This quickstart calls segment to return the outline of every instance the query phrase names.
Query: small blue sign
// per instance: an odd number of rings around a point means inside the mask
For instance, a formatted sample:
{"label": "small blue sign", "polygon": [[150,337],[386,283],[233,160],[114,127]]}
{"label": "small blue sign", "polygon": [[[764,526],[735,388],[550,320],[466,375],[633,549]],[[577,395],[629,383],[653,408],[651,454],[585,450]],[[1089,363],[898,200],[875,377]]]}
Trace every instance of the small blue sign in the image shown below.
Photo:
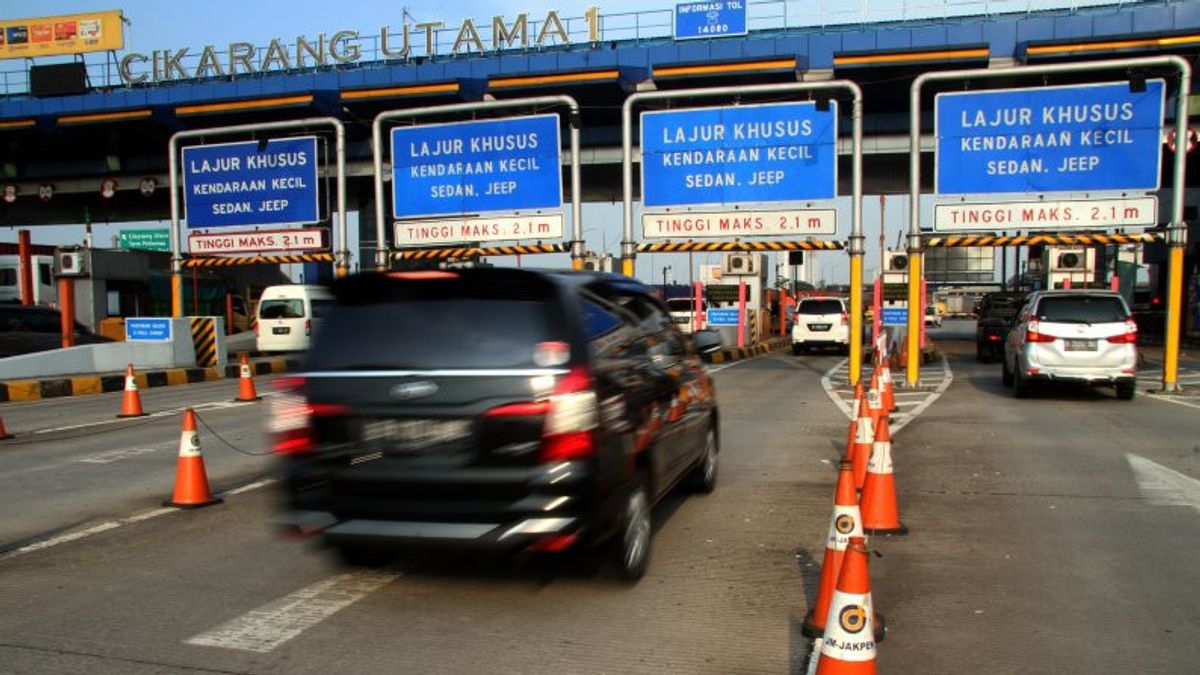
{"label": "small blue sign", "polygon": [[641,118],[642,190],[644,205],[650,208],[707,204],[717,205],[833,199],[837,192],[837,105],[831,100],[829,111],[818,111],[814,102],[788,103],[692,109],[643,113]]}
{"label": "small blue sign", "polygon": [[908,319],[908,311],[907,307],[886,307],[881,309],[881,324],[885,326],[906,326]]}
{"label": "small blue sign", "polygon": [[271,139],[263,143],[255,141],[185,147],[182,152],[184,196],[188,228],[226,227],[232,226],[310,224],[320,221],[318,180],[317,141],[315,136]]}
{"label": "small blue sign", "polygon": [[559,208],[562,204],[562,172],[560,156],[559,115],[552,114],[502,119],[393,128],[391,135],[393,217],[397,218]]}
{"label": "small blue sign", "polygon": [[738,309],[734,307],[732,308],[710,308],[706,310],[706,317],[707,325],[712,326],[738,326]]}
{"label": "small blue sign", "polygon": [[163,342],[168,342],[172,340],[171,319],[167,318],[126,318],[125,325],[126,341]]}
{"label": "small blue sign", "polygon": [[706,2],[701,1],[677,3],[675,7],[674,20],[674,39],[680,40],[735,36],[743,36],[747,34],[747,4],[745,0],[722,0]]}
{"label": "small blue sign", "polygon": [[942,195],[1010,193],[1030,194],[1116,190],[1158,190],[1160,183],[1162,132],[1165,87],[1162,79],[1147,81],[1145,91],[1132,93],[1129,82],[938,94],[936,101],[936,193]]}

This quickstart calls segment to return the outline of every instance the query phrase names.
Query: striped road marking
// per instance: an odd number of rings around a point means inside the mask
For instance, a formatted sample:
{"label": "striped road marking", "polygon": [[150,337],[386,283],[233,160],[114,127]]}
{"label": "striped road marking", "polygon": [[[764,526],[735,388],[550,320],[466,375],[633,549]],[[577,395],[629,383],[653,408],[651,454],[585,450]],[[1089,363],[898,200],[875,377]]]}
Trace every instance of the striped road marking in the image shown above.
{"label": "striped road marking", "polygon": [[1127,453],[1126,458],[1134,474],[1135,479],[1142,497],[1157,505],[1189,506],[1200,512],[1200,481],[1135,454]]}
{"label": "striped road marking", "polygon": [[[911,392],[895,390],[897,411],[890,416],[890,429],[894,433],[899,431],[931,405],[953,383],[953,375],[947,360],[943,358],[940,363],[923,366],[919,379],[924,385],[935,387],[930,391]],[[822,377],[822,385],[828,395],[849,420],[854,393],[848,384],[848,359],[843,359]],[[919,400],[899,399],[900,396],[920,396]],[[904,410],[909,406],[913,406],[911,410]],[[896,377],[895,370],[892,378]]]}
{"label": "striped road marking", "polygon": [[373,570],[343,574],[320,581],[186,640],[187,644],[262,653],[270,652],[341,610],[398,578],[399,574]]}

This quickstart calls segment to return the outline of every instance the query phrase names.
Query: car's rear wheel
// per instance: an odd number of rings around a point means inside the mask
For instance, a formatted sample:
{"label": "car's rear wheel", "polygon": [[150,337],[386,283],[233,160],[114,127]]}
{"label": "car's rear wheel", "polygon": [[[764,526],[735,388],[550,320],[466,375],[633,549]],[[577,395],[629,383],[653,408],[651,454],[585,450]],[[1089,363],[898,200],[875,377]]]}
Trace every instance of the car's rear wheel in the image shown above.
{"label": "car's rear wheel", "polygon": [[1117,382],[1115,385],[1115,390],[1117,398],[1121,400],[1131,400],[1135,397],[1136,391],[1136,383],[1131,381],[1129,382]]}
{"label": "car's rear wheel", "polygon": [[793,343],[792,348],[792,354],[797,356],[802,354],[802,348],[800,344]]}
{"label": "car's rear wheel", "polygon": [[339,562],[344,566],[354,568],[374,568],[382,566],[391,560],[393,554],[379,548],[361,544],[343,544],[334,545],[334,551]]}
{"label": "car's rear wheel", "polygon": [[988,359],[983,344],[977,342],[976,349],[976,361],[982,363],[987,363]]}
{"label": "car's rear wheel", "polygon": [[1028,382],[1022,375],[1018,369],[1014,369],[1012,376],[1013,384],[1012,383],[1014,397],[1019,399],[1028,397],[1030,388]]}
{"label": "car's rear wheel", "polygon": [[694,492],[704,494],[712,493],[715,489],[719,465],[719,447],[715,428],[710,425],[705,437],[702,457],[689,476],[688,487]]}
{"label": "car's rear wheel", "polygon": [[1012,371],[1009,369],[1007,359],[1002,356],[1001,358],[1002,364],[1001,375],[1002,385],[1006,387],[1010,387],[1014,384]]}
{"label": "car's rear wheel", "polygon": [[620,529],[613,548],[617,574],[623,580],[633,582],[640,580],[645,574],[648,568],[652,534],[651,510],[645,478],[639,474],[634,486],[630,490],[624,501]]}

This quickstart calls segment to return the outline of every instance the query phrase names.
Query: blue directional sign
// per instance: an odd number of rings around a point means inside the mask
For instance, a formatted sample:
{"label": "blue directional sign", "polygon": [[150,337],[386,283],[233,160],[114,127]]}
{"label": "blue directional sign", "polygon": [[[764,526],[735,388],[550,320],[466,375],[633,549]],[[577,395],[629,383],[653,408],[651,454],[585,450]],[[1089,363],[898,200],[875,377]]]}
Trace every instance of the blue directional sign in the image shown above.
{"label": "blue directional sign", "polygon": [[394,128],[391,134],[391,151],[393,174],[393,216],[397,218],[423,216],[530,210],[562,207],[562,173],[560,159],[559,116],[551,114],[491,120]]}
{"label": "blue directional sign", "polygon": [[710,308],[706,310],[707,325],[712,326],[734,326],[738,325],[738,310],[735,306],[734,308]]}
{"label": "blue directional sign", "polygon": [[675,7],[674,20],[674,39],[679,40],[734,36],[743,36],[747,34],[747,0],[720,0],[707,2],[701,1],[677,3]]}
{"label": "blue directional sign", "polygon": [[168,342],[172,339],[171,318],[127,318],[125,321],[126,341],[161,342]]}
{"label": "blue directional sign", "polygon": [[1162,80],[1147,81],[1145,91],[1133,92],[1128,82],[939,94],[936,100],[936,192],[940,194],[966,194],[1076,192],[1112,190],[1157,190],[1160,184],[1161,142],[1165,88]]}
{"label": "blue directional sign", "polygon": [[885,326],[907,326],[908,312],[907,307],[886,307],[881,309],[881,324]]}
{"label": "blue directional sign", "polygon": [[837,128],[837,103],[831,101],[829,110],[820,112],[812,102],[772,104],[646,112],[641,116],[642,194],[645,207],[799,201],[833,199],[837,191],[836,150]]}
{"label": "blue directional sign", "polygon": [[265,142],[254,141],[184,147],[182,152],[184,192],[187,224],[191,228],[267,225],[309,224],[320,221],[318,178],[317,138],[309,137],[271,139]]}

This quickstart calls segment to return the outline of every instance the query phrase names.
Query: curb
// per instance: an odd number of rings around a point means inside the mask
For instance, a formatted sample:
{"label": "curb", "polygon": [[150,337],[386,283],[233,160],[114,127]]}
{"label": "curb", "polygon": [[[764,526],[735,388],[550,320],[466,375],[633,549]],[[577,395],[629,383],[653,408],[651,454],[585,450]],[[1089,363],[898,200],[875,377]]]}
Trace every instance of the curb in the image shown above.
{"label": "curb", "polygon": [[[88,375],[58,378],[13,380],[0,382],[0,403],[31,401],[51,398],[92,395],[120,391],[124,388],[124,374],[111,374],[107,375]],[[239,364],[231,363],[222,368],[214,367],[177,368],[137,372],[136,381],[139,389],[144,389],[204,382],[239,376]],[[256,375],[279,373],[295,370],[299,367],[299,360],[286,358],[271,358],[250,363]]]}
{"label": "curb", "polygon": [[703,362],[718,364],[745,359],[780,349],[787,345],[789,339],[780,337],[767,340],[747,347],[726,349],[720,351],[702,355]]}

